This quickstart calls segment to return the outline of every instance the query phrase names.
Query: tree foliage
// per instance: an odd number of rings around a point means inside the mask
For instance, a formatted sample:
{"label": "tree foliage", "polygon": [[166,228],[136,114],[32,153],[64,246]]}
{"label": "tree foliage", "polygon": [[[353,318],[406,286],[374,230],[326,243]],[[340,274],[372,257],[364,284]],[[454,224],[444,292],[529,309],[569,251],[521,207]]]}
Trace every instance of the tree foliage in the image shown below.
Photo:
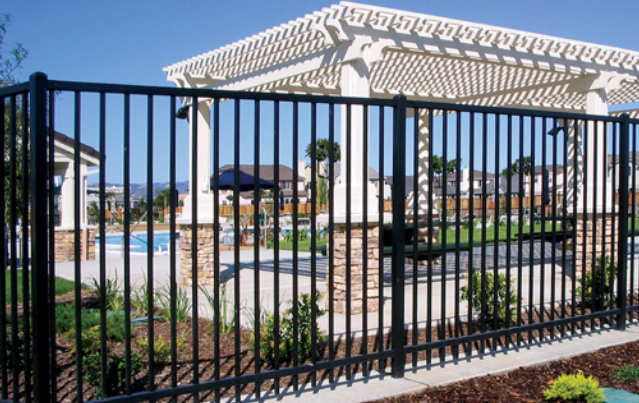
{"label": "tree foliage", "polygon": [[533,169],[532,159],[529,155],[518,159],[511,165],[502,171],[501,175],[508,178],[514,175],[521,173],[525,176],[531,176]]}
{"label": "tree foliage", "polygon": [[7,27],[10,25],[11,17],[9,14],[0,14],[0,82],[3,87],[9,85],[13,84],[16,82],[14,74],[20,71],[22,62],[25,60],[28,55],[28,51],[23,47],[21,43],[15,43],[11,45],[9,51],[5,51],[5,46],[4,39],[7,31]]}
{"label": "tree foliage", "polygon": [[462,160],[453,159],[447,161],[444,168],[444,158],[437,155],[433,155],[432,160],[432,169],[434,173],[439,175],[446,174],[454,173],[458,171],[458,167],[461,166]]}
{"label": "tree foliage", "polygon": [[[4,180],[4,194],[5,202],[3,216],[6,223],[11,213],[11,200],[12,191],[15,191],[16,215],[22,215],[21,202],[23,185],[22,180],[23,162],[22,132],[25,125],[22,111],[23,97],[5,98],[2,105],[4,114],[4,145],[3,158]],[[16,83],[15,74],[20,71],[22,63],[29,54],[20,43],[10,44],[8,52],[6,50],[5,37],[11,21],[11,16],[7,14],[0,14],[0,88]]]}
{"label": "tree foliage", "polygon": [[[327,191],[328,187],[326,180],[328,173],[326,167],[325,169],[326,162],[331,156],[331,148],[333,155],[333,160],[328,162],[338,162],[341,158],[341,153],[339,143],[333,142],[332,148],[329,139],[319,139],[316,141],[315,154],[315,158],[317,165],[317,173],[318,177],[317,186],[317,196],[320,205],[327,203],[328,197],[327,198],[328,192]],[[310,158],[312,157],[313,149],[313,144],[309,143],[306,148],[306,156]]]}

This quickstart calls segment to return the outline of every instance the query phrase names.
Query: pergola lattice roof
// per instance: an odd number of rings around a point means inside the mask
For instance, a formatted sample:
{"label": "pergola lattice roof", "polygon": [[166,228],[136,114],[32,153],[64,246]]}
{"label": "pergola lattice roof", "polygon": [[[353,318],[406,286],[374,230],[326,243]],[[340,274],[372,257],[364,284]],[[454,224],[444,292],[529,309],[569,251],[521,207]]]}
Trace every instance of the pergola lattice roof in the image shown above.
{"label": "pergola lattice roof", "polygon": [[182,87],[201,87],[242,90],[340,95],[341,64],[360,58],[366,61],[370,74],[370,96],[375,97],[390,97],[400,92],[412,99],[494,106],[510,106],[580,112],[585,110],[586,92],[593,89],[607,88],[609,105],[639,101],[639,52],[422,14],[342,1],[330,7],[221,48],[166,67],[167,78]]}

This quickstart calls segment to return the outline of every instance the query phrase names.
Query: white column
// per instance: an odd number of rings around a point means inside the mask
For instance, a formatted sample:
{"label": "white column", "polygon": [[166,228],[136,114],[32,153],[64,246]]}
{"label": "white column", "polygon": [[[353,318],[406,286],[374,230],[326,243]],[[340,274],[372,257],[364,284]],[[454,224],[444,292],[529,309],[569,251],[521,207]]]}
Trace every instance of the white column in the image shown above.
{"label": "white column", "polygon": [[[607,166],[606,146],[607,140],[606,125],[600,122],[596,123],[590,122],[586,124],[586,159],[585,157],[586,185],[587,190],[586,201],[586,212],[604,212],[604,204],[607,211],[614,211],[614,194],[611,185],[607,179]],[[586,102],[586,113],[596,115],[608,116],[608,106],[606,89],[596,89],[587,93]],[[579,193],[581,197],[578,198],[578,211],[583,210],[583,193],[584,187],[582,187]],[[604,200],[604,185],[606,190],[606,200]],[[595,188],[597,193],[595,200]]]}
{"label": "white column", "polygon": [[[368,181],[364,184],[364,167],[368,167],[368,150],[364,150],[364,136],[368,134],[364,132],[364,109],[360,106],[351,106],[350,123],[347,119],[345,105],[342,109],[341,143],[340,182],[335,185],[335,215],[337,221],[346,216],[346,203],[350,203],[352,222],[360,221],[365,208],[367,212],[376,215],[378,211],[378,206],[375,187]],[[370,73],[366,64],[362,58],[343,64],[341,70],[341,96],[370,97]],[[347,193],[346,184],[347,168],[350,163],[350,193]],[[367,207],[363,206],[363,196],[365,189],[368,193]],[[347,152],[348,148],[347,130],[350,126],[350,156]]]}
{"label": "white column", "polygon": [[[583,132],[583,125],[579,124],[577,128],[574,124],[570,124],[566,135],[568,150],[568,158],[565,177],[567,190],[566,196],[563,203],[564,211],[572,213],[574,209],[574,203],[575,197],[579,197],[579,194],[583,186],[582,182],[583,178],[583,135],[579,133]],[[577,192],[576,195],[574,185],[576,180],[577,186]]]}
{"label": "white column", "polygon": [[[193,128],[193,122],[190,122],[189,141],[189,194],[184,200],[184,205],[179,223],[191,223],[193,196],[197,194],[197,221],[203,223],[212,222],[212,218],[213,195],[210,189],[211,163],[211,140],[210,117],[210,107],[207,101],[198,102],[197,125],[197,165],[195,168],[191,159],[193,147],[193,139],[191,135]],[[191,183],[192,174],[194,167],[197,171],[197,183]],[[191,117],[191,111],[189,111],[189,120]]]}
{"label": "white column", "polygon": [[74,202],[74,195],[75,191],[74,186],[74,180],[75,176],[74,171],[74,167],[72,163],[67,163],[67,167],[62,174],[61,193],[61,218],[60,227],[69,229],[74,227],[74,213],[75,209]]}
{"label": "white column", "polygon": [[[414,117],[419,119],[419,134],[417,148],[418,146],[418,188],[414,190],[412,195],[408,201],[408,213],[418,215],[428,214],[430,208],[428,196],[429,188],[429,168],[430,126],[429,114],[427,110],[422,109],[419,113],[419,117]],[[418,198],[418,211],[413,213],[414,199],[416,195]]]}

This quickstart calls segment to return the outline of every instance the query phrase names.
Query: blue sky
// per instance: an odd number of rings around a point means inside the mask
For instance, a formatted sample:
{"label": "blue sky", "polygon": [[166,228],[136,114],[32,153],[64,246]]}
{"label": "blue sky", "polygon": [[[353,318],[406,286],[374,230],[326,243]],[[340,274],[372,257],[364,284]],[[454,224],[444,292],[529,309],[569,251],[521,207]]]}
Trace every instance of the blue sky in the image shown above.
{"label": "blue sky", "polygon": [[[337,2],[280,0],[258,2],[242,0],[224,1],[111,0],[107,1],[81,0],[43,1],[25,0],[1,2],[0,12],[11,14],[13,19],[5,39],[5,52],[13,42],[21,42],[30,52],[18,77],[23,82],[32,72],[42,71],[52,79],[79,81],[155,85],[173,85],[166,81],[162,67],[217,48],[331,5]],[[372,4],[551,35],[639,51],[639,26],[637,19],[639,4],[636,0],[595,1],[591,0],[572,1],[468,0],[370,0]],[[145,181],[144,175],[132,174],[132,181]],[[181,168],[178,179],[186,179],[187,173]],[[70,131],[70,127],[61,121],[61,128]],[[117,181],[117,175],[106,179]]]}

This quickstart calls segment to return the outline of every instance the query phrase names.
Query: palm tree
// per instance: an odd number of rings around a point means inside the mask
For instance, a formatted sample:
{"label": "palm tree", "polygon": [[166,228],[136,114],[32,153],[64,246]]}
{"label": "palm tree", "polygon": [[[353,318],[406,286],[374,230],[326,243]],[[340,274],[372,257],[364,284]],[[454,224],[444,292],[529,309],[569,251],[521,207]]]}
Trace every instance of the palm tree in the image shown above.
{"label": "palm tree", "polygon": [[[341,158],[340,145],[335,141],[332,146],[328,139],[317,139],[315,146],[315,159],[317,166],[317,170],[316,170],[318,178],[317,185],[317,189],[318,201],[320,205],[327,203],[327,192],[321,190],[327,188],[325,183],[322,185],[321,183],[326,181],[328,177],[328,173],[326,167],[326,161],[330,158],[331,148],[333,155],[333,160],[328,163],[333,163],[339,161]],[[309,143],[306,148],[306,157],[312,158],[313,149],[312,143]]]}
{"label": "palm tree", "polygon": [[[530,187],[533,187],[529,178],[533,172],[533,164],[531,156],[527,156],[517,159],[513,164],[506,168],[501,172],[501,176],[508,180],[515,175],[522,174],[525,178],[523,186],[520,186],[519,191],[525,190],[526,178]],[[532,189],[529,189],[529,194],[533,195],[532,194]],[[526,195],[524,194],[519,195],[523,198]]]}

